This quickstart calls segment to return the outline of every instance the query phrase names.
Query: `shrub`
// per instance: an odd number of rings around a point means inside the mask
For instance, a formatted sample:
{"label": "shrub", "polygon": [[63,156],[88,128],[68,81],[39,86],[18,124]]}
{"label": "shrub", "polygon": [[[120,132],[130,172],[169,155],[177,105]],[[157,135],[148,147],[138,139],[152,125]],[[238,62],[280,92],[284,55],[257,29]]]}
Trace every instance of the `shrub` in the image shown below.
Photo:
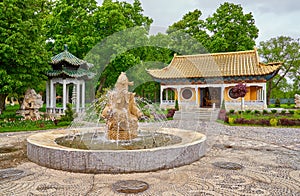
{"label": "shrub", "polygon": [[268,111],[267,110],[263,110],[263,114],[268,114]]}
{"label": "shrub", "polygon": [[260,111],[258,110],[254,110],[255,115],[256,114],[260,114]]}
{"label": "shrub", "polygon": [[260,119],[257,123],[260,125],[269,126],[270,125],[270,121],[266,119]]}
{"label": "shrub", "polygon": [[282,110],[281,113],[281,114],[285,114],[286,112],[286,110]]}
{"label": "shrub", "polygon": [[275,101],[275,107],[280,107],[280,99],[277,98]]}
{"label": "shrub", "polygon": [[225,100],[224,99],[222,100],[221,109],[225,110],[226,109],[225,106]]}
{"label": "shrub", "polygon": [[292,105],[291,104],[290,100],[288,100],[287,105],[288,106]]}
{"label": "shrub", "polygon": [[270,119],[270,125],[273,126],[277,126],[278,122],[278,120],[274,118]]}
{"label": "shrub", "polygon": [[231,117],[228,118],[228,122],[230,125],[234,124],[235,119]]}
{"label": "shrub", "polygon": [[173,118],[174,115],[176,110],[174,109],[169,109],[167,114],[166,117],[167,118]]}
{"label": "shrub", "polygon": [[251,112],[251,110],[246,110],[245,112],[248,114],[252,113]]}
{"label": "shrub", "polygon": [[177,98],[175,101],[175,110],[179,111],[177,110],[179,110],[179,106]]}
{"label": "shrub", "polygon": [[289,110],[289,113],[293,115],[295,113],[294,110]]}
{"label": "shrub", "polygon": [[255,125],[256,124],[256,120],[254,119],[250,119],[249,122],[249,124]]}
{"label": "shrub", "polygon": [[272,115],[273,114],[277,113],[277,110],[271,110]]}
{"label": "shrub", "polygon": [[232,109],[228,112],[230,112],[230,114],[234,114],[235,110]]}
{"label": "shrub", "polygon": [[218,118],[220,120],[225,121],[226,115],[226,110],[222,109],[219,111]]}
{"label": "shrub", "polygon": [[65,121],[70,122],[74,120],[74,113],[72,109],[72,105],[71,104],[67,104],[66,108],[67,106],[67,109],[65,111],[65,116],[64,114],[61,118],[61,121]]}
{"label": "shrub", "polygon": [[227,123],[229,123],[229,119],[228,116],[225,116],[224,122]]}
{"label": "shrub", "polygon": [[244,120],[246,119],[243,118],[239,118],[235,119],[234,123],[239,124],[244,124]]}

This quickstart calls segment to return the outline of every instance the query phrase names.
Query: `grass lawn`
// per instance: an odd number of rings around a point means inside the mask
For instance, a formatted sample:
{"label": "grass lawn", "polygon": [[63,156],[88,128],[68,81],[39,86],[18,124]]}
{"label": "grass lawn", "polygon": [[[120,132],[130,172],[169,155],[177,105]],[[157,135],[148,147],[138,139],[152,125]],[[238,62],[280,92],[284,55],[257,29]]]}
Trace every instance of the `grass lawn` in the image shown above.
{"label": "grass lawn", "polygon": [[295,104],[280,104],[280,107],[275,107],[275,104],[271,104],[267,106],[269,107],[267,108],[276,108],[291,109],[295,109]]}

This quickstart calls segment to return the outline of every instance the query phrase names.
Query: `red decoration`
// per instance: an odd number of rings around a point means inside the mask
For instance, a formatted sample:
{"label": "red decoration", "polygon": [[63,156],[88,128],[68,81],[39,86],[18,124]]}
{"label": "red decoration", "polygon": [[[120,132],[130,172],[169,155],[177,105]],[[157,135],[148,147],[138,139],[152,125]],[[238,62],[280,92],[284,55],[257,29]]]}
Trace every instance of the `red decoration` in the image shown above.
{"label": "red decoration", "polygon": [[231,93],[230,91],[232,97],[234,98],[245,97],[245,96],[248,91],[246,87],[247,86],[241,83],[238,84],[231,89]]}

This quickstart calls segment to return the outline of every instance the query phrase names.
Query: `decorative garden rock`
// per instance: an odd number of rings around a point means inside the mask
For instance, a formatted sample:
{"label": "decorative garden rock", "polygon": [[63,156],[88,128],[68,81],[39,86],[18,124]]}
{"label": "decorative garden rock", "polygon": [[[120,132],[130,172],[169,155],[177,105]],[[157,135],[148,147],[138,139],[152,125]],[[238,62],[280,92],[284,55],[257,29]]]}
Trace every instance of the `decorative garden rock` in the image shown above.
{"label": "decorative garden rock", "polygon": [[37,120],[41,118],[40,115],[39,109],[43,106],[43,102],[42,97],[40,94],[36,93],[34,89],[28,89],[25,94],[23,102],[21,106],[20,110],[17,111],[17,115],[18,114],[22,116],[27,120]]}

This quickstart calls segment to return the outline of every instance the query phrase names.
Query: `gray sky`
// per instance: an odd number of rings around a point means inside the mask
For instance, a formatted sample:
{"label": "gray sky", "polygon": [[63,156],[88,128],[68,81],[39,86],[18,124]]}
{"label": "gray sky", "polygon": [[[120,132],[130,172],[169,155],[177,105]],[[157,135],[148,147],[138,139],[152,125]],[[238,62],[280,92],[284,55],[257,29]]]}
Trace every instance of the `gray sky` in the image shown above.
{"label": "gray sky", "polygon": [[[296,0],[228,0],[229,3],[240,4],[243,8],[244,13],[252,12],[255,20],[255,23],[259,30],[259,36],[256,42],[265,41],[271,38],[283,35],[295,38],[300,38],[300,1]],[[219,6],[225,2],[225,0],[140,0],[142,4],[142,8],[144,9],[144,15],[151,17],[154,21],[152,25],[153,27],[152,32],[163,32],[171,25],[182,18],[184,14],[199,8],[203,14],[202,19],[204,20],[208,16],[213,14]],[[133,0],[126,0],[128,2],[132,4]],[[102,0],[98,0],[99,3],[102,3]]]}

